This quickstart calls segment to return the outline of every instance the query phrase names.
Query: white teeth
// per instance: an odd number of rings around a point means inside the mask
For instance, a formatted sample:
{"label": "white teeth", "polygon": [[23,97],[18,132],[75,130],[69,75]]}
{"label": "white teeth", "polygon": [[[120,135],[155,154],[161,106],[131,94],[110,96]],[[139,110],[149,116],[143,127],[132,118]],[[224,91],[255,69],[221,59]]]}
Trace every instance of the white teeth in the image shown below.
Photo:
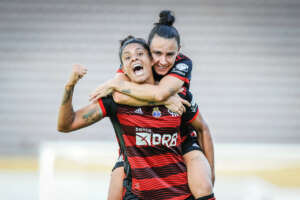
{"label": "white teeth", "polygon": [[141,67],[141,64],[134,64],[133,67]]}

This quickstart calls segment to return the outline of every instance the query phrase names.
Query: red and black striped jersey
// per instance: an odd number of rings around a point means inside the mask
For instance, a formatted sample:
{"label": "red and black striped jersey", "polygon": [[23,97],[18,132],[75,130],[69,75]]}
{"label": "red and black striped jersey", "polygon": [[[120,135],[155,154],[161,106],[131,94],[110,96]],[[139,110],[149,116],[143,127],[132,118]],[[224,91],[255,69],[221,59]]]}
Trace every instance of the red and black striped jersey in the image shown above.
{"label": "red and black striped jersey", "polygon": [[183,160],[181,149],[182,137],[180,133],[180,123],[187,123],[193,121],[197,115],[198,107],[189,107],[182,117],[172,112],[163,106],[154,106],[135,107],[124,105],[116,104],[111,97],[98,100],[103,115],[110,117],[115,130],[122,153],[124,157],[125,163],[129,166],[129,170],[126,175],[130,180],[130,188],[131,192],[139,197],[139,199],[148,199],[159,200],[163,199],[178,200],[183,200],[192,195],[188,187],[186,167]]}

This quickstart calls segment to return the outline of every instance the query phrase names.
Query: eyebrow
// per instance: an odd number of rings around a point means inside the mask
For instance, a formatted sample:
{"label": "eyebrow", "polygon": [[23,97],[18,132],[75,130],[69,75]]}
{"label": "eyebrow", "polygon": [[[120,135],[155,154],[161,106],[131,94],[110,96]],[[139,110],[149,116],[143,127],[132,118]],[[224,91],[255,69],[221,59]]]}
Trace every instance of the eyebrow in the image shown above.
{"label": "eyebrow", "polygon": [[125,55],[131,54],[127,51],[126,51],[122,53],[122,56],[127,56]]}
{"label": "eyebrow", "polygon": [[139,47],[135,50],[144,50],[144,48]]}
{"label": "eyebrow", "polygon": [[[144,52],[144,48],[139,47],[134,50],[143,50]],[[127,54],[131,53],[127,50],[125,51],[123,51],[123,55],[127,53]]]}

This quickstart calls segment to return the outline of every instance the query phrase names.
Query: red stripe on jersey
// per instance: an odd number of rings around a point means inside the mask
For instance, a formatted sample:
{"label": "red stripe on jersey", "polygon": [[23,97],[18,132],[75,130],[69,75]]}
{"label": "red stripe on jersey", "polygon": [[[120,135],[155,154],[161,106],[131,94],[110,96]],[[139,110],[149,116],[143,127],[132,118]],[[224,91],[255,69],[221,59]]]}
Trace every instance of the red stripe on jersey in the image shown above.
{"label": "red stripe on jersey", "polygon": [[168,147],[164,145],[159,145],[161,146],[156,146],[156,148],[153,148],[153,146],[127,146],[127,155],[130,157],[135,157],[140,156],[145,157],[158,155],[168,153],[179,154],[181,155],[181,149],[177,146]]}
{"label": "red stripe on jersey", "polygon": [[183,77],[179,75],[172,73],[171,73],[167,75],[172,76],[173,76],[187,83],[188,85],[190,81],[190,80],[185,77]]}
{"label": "red stripe on jersey", "polygon": [[136,146],[134,145],[136,145],[136,141],[135,137],[131,136],[130,136],[125,133],[126,134],[123,134],[124,141],[126,145],[126,147]]}
{"label": "red stripe on jersey", "polygon": [[178,54],[180,55],[177,55],[176,60],[177,61],[188,58],[182,54]]}
{"label": "red stripe on jersey", "polygon": [[131,115],[125,114],[117,114],[117,116],[121,125],[132,126],[150,128],[154,128],[171,127],[175,127],[180,126],[181,119],[180,117],[164,116],[157,118],[150,116]]}
{"label": "red stripe on jersey", "polygon": [[144,168],[151,167],[149,168],[155,167],[159,167],[175,163],[177,163],[180,161],[182,161],[182,155],[175,155],[172,153],[167,153],[165,154],[152,156],[150,157],[129,157],[128,160],[133,162],[134,168]]}
{"label": "red stripe on jersey", "polygon": [[150,190],[157,190],[165,188],[169,188],[174,186],[179,185],[187,184],[187,174],[188,173],[185,172],[177,174],[162,178],[158,177],[160,178],[143,179],[139,180],[139,179],[132,178],[132,188],[135,190],[141,191]]}
{"label": "red stripe on jersey", "polygon": [[195,120],[199,113],[199,108],[197,108],[197,112],[196,113],[191,120],[188,121],[188,123],[191,123]]}
{"label": "red stripe on jersey", "polygon": [[183,94],[185,97],[186,95],[187,89],[185,88],[187,87],[182,87],[183,91],[180,93]]}
{"label": "red stripe on jersey", "polygon": [[104,107],[102,99],[98,99],[98,102],[100,106],[103,116],[104,117],[105,117],[107,113],[105,107]]}

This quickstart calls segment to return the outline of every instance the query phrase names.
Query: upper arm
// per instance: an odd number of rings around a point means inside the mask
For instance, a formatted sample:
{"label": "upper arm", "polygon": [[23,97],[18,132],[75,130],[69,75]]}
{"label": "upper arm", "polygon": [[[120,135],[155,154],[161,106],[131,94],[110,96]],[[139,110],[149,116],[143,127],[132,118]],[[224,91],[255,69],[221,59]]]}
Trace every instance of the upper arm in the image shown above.
{"label": "upper arm", "polygon": [[190,122],[193,127],[193,128],[197,130],[197,132],[203,132],[203,131],[208,129],[208,127],[205,121],[199,111],[198,113],[194,119],[192,119],[194,120]]}
{"label": "upper arm", "polygon": [[68,128],[67,132],[73,131],[90,125],[98,121],[104,117],[105,117],[104,112],[99,105],[98,102],[96,102],[91,104],[90,104],[80,109],[75,112],[75,116],[73,121],[69,128]]}
{"label": "upper arm", "polygon": [[157,90],[153,91],[155,92],[155,100],[158,101],[162,101],[175,94],[183,85],[184,83],[185,82],[173,76],[169,75],[168,75],[161,79],[161,80],[157,86],[155,86]]}

